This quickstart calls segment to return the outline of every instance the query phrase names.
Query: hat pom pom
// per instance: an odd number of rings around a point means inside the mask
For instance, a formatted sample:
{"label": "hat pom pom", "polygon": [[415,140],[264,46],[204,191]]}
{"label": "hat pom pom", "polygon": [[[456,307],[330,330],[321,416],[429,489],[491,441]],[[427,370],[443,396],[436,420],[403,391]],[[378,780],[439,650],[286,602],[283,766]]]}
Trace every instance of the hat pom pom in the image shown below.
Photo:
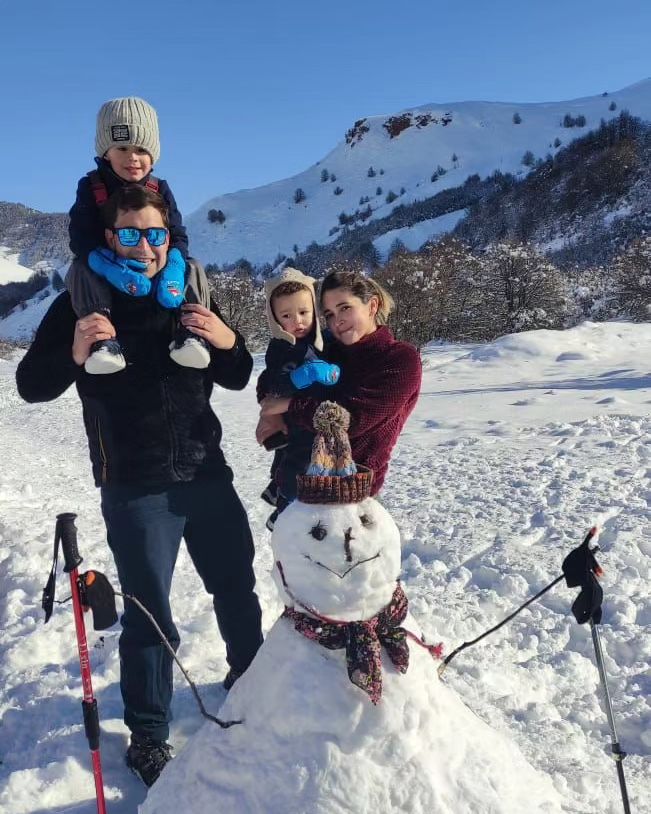
{"label": "hat pom pom", "polygon": [[341,435],[342,431],[347,431],[350,425],[350,415],[348,411],[340,405],[334,402],[324,401],[319,406],[315,412],[313,420],[313,425],[317,433],[329,436]]}
{"label": "hat pom pom", "polygon": [[350,425],[350,414],[341,406],[333,402],[326,401],[319,405],[314,416],[313,423],[317,434],[313,446],[311,463],[307,470],[307,475],[345,476],[357,473],[357,468],[352,458],[352,454],[347,432]]}

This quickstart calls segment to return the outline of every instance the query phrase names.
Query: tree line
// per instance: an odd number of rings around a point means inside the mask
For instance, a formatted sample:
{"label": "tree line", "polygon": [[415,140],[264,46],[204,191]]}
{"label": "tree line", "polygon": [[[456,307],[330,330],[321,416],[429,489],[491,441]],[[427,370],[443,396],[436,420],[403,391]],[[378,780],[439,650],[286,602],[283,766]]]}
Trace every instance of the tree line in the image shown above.
{"label": "tree line", "polygon": [[[539,328],[558,329],[569,327],[587,318],[597,320],[618,317],[642,321],[651,320],[651,237],[638,238],[609,265],[562,271],[530,244],[505,241],[474,251],[458,239],[448,237],[439,242],[428,244],[418,251],[410,251],[398,243],[394,245],[385,264],[373,270],[365,269],[362,260],[339,258],[330,264],[327,271],[354,268],[370,273],[391,292],[397,304],[389,323],[397,337],[421,346],[432,340],[465,341],[487,341],[504,334]],[[208,265],[207,269],[211,287],[226,321],[242,332],[254,350],[262,350],[268,341],[262,280],[251,275],[250,268],[221,269]]]}

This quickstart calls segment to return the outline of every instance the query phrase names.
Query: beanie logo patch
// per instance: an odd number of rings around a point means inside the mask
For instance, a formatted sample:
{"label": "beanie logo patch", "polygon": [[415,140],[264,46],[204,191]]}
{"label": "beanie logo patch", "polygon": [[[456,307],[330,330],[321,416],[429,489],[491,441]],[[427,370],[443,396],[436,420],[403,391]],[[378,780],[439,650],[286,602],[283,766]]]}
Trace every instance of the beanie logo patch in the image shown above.
{"label": "beanie logo patch", "polygon": [[111,126],[111,140],[114,142],[130,142],[130,127],[126,124],[120,124]]}

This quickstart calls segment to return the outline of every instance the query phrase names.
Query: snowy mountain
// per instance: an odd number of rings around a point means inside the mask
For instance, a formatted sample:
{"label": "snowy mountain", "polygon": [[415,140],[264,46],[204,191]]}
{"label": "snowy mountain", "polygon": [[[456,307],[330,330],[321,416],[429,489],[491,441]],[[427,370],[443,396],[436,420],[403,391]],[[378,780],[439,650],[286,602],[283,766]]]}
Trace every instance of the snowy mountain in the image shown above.
{"label": "snowy mountain", "polygon": [[67,232],[68,216],[61,213],[43,213],[20,204],[4,202],[0,201],[0,246],[9,247],[8,251],[15,255],[21,264],[31,269],[44,268],[50,271],[64,264],[70,257]]}
{"label": "snowy mountain", "polygon": [[[193,251],[204,262],[226,264],[243,257],[254,264],[272,263],[279,253],[291,257],[315,241],[323,245],[336,239],[344,221],[352,217],[357,225],[387,217],[399,203],[406,205],[462,185],[469,176],[484,178],[496,171],[524,176],[537,159],[551,154],[625,110],[645,121],[651,120],[651,78],[619,91],[569,101],[538,103],[467,102],[426,105],[389,116],[375,116],[358,120],[329,154],[303,173],[256,189],[245,190],[213,198],[186,219]],[[451,228],[450,220],[423,226],[411,247],[418,241]]]}
{"label": "snowy mountain", "polygon": [[[651,812],[651,550],[649,505],[651,498],[650,325],[585,323],[568,331],[535,331],[503,337],[487,345],[434,344],[424,349],[423,391],[395,451],[381,500],[401,529],[402,581],[413,616],[430,642],[443,641],[446,653],[490,628],[558,576],[563,558],[594,522],[599,525],[605,599],[601,632],[606,666],[633,812]],[[0,810],[5,814],[91,814],[97,810],[80,700],[82,694],[71,604],[56,605],[51,621],[44,627],[40,595],[51,565],[55,514],[77,511],[82,569],[101,569],[117,587],[115,570],[105,537],[97,490],[93,489],[79,403],[74,388],[50,404],[27,405],[20,400],[14,386],[15,360],[0,360],[3,430],[0,436],[0,679]],[[576,623],[569,608],[578,593],[561,583],[489,638],[459,654],[444,674],[445,689],[521,751],[527,761],[552,782],[566,814],[620,814],[622,807],[589,629]],[[274,563],[264,522],[270,509],[258,496],[267,479],[270,456],[254,442],[257,407],[253,382],[263,360],[258,356],[252,382],[241,392],[216,391],[213,403],[224,425],[224,450],[252,524],[264,631],[269,631],[283,609],[271,574]],[[87,619],[90,658],[102,729],[101,749],[108,810],[113,814],[134,814],[148,791],[123,765],[127,739],[119,687],[118,626],[98,634]],[[182,641],[179,654],[212,714],[218,714],[226,696],[220,684],[226,669],[224,645],[218,635],[211,603],[182,546],[173,584],[172,601]],[[171,738],[177,753],[200,751],[201,741],[217,737],[198,712],[192,694],[177,670]],[[344,788],[354,814],[371,811],[372,790],[362,778]],[[317,756],[327,782],[329,752],[326,743]],[[59,571],[57,596],[67,597],[66,575]],[[413,722],[408,748],[418,748],[418,720]],[[461,764],[456,773],[459,788],[468,779]],[[211,783],[195,762],[191,770]],[[229,811],[248,811],[236,801]],[[504,765],[516,785],[520,776]],[[445,773],[446,752],[438,756]],[[260,777],[251,766],[251,783]],[[460,804],[458,814],[474,810]]]}
{"label": "snowy mountain", "polygon": [[477,249],[506,240],[519,243],[530,242],[562,266],[607,264],[634,240],[648,234],[651,228],[651,123],[623,113],[558,151],[555,156],[539,162],[524,179],[503,178],[500,188],[472,206],[467,217],[456,226],[454,232],[465,244]]}

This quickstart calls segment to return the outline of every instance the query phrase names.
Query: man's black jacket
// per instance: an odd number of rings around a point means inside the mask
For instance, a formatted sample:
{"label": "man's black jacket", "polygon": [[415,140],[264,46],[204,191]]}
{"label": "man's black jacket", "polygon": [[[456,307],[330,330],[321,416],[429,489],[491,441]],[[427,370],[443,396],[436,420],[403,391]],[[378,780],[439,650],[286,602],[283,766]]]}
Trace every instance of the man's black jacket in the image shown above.
{"label": "man's black jacket", "polygon": [[[18,366],[16,376],[19,394],[28,402],[42,402],[57,398],[75,381],[82,403],[84,420],[96,485],[131,483],[149,487],[210,476],[224,471],[226,464],[220,445],[222,428],[209,403],[214,382],[227,389],[242,390],[248,382],[252,367],[252,359],[239,333],[233,350],[211,350],[211,363],[205,371],[178,366],[168,355],[175,327],[175,314],[160,307],[153,297],[133,298],[115,291],[111,317],[127,363],[125,370],[109,375],[91,375],[73,362],[71,351],[76,320],[68,293],[64,292],[53,303],[40,325],[30,348]],[[214,302],[211,310],[220,314]]]}

